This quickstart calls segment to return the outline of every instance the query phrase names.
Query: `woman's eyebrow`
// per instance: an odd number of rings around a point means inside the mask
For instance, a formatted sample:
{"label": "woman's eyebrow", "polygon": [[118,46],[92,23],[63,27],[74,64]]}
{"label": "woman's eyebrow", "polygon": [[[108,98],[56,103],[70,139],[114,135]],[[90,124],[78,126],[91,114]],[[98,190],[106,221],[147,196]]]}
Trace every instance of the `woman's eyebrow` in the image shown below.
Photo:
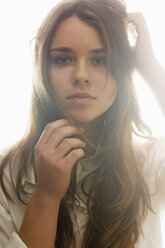
{"label": "woman's eyebrow", "polygon": [[[56,48],[52,48],[51,47],[50,52],[56,51],[63,52],[72,52],[74,51],[70,48],[64,47],[60,47]],[[98,49],[94,49],[89,52],[92,53],[97,54],[100,53],[105,53],[105,49],[104,48],[100,48]]]}
{"label": "woman's eyebrow", "polygon": [[95,49],[90,51],[90,53],[95,53],[96,54],[101,53],[105,53],[107,51],[103,48],[99,48],[101,49]]}
{"label": "woman's eyebrow", "polygon": [[50,52],[54,51],[65,52],[72,52],[74,51],[70,48],[64,47],[61,47],[57,48],[52,48],[51,47]]}

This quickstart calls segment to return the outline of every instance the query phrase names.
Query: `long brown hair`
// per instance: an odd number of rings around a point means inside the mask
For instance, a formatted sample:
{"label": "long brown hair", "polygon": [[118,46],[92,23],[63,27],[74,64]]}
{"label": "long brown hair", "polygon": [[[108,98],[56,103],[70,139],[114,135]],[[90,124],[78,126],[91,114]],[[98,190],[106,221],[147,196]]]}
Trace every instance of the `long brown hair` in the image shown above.
{"label": "long brown hair", "polygon": [[[100,136],[100,148],[104,148],[102,152],[102,163],[98,170],[92,172],[95,179],[92,184],[89,192],[86,191],[85,184],[88,180],[89,176],[84,179],[82,185],[82,189],[88,200],[87,205],[89,219],[85,230],[82,248],[89,248],[93,247],[102,248],[106,248],[110,247],[117,248],[133,248],[141,232],[141,222],[150,207],[150,198],[148,188],[144,179],[141,173],[142,167],[142,160],[135,148],[133,139],[133,135],[137,135],[143,137],[149,137],[150,131],[141,118],[140,113],[132,80],[132,74],[134,69],[132,56],[132,52],[127,35],[127,24],[126,20],[127,14],[124,2],[117,0],[64,0],[49,12],[38,31],[35,40],[33,84],[33,89],[31,105],[31,117],[28,128],[25,135],[19,143],[10,150],[1,163],[1,185],[8,198],[9,194],[5,188],[5,184],[3,181],[4,170],[8,163],[12,166],[13,156],[19,155],[20,160],[16,180],[13,174],[13,167],[10,168],[11,176],[16,191],[19,199],[23,201],[22,195],[28,194],[24,191],[21,179],[32,165],[35,173],[34,154],[34,148],[43,130],[47,124],[58,119],[63,118],[71,119],[64,111],[52,94],[52,90],[48,71],[49,67],[49,51],[51,42],[54,34],[59,24],[65,19],[74,15],[96,28],[107,52],[107,71],[111,73],[115,80],[118,88],[118,93],[115,101],[111,107],[104,115],[104,122],[106,118],[106,124]],[[67,194],[61,202],[56,239],[56,246],[59,248],[68,248],[74,241],[74,234],[71,219],[68,210],[67,197],[74,199],[75,186],[72,179]],[[89,204],[92,200],[93,204]]]}

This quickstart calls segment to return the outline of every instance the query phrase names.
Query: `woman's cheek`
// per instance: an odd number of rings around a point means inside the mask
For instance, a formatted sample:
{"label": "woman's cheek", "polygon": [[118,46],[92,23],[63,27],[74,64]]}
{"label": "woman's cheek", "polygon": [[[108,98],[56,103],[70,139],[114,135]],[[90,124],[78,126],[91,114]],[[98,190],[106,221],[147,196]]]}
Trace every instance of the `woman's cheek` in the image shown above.
{"label": "woman's cheek", "polygon": [[104,83],[105,81],[106,83],[106,72],[105,68],[101,68],[103,67],[99,68],[95,68],[92,70],[91,71],[91,78],[92,78],[94,83],[98,83],[99,85]]}
{"label": "woman's cheek", "polygon": [[71,82],[71,70],[68,68],[61,69],[63,68],[61,68],[57,69],[59,68],[55,69],[57,68],[52,68],[50,71],[50,78],[53,85],[68,83],[67,84],[70,82]]}

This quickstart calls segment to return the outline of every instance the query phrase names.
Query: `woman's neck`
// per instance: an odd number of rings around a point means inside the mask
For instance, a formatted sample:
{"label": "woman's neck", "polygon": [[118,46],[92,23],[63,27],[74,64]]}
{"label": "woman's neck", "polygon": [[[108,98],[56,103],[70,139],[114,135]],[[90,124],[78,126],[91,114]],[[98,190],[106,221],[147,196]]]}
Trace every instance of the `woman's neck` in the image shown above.
{"label": "woman's neck", "polygon": [[100,140],[100,138],[102,134],[104,126],[104,122],[105,118],[104,116],[101,116],[96,119],[88,123],[84,123],[80,126],[83,128],[85,137],[90,141],[91,145],[90,146],[89,141],[85,149],[85,154],[88,155],[86,154],[94,155],[95,152]]}

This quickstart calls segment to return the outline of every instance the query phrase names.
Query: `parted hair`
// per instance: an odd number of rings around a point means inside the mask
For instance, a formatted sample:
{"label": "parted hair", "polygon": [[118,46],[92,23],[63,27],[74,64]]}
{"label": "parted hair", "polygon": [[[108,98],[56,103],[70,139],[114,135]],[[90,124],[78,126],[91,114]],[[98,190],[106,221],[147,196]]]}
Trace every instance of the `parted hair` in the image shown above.
{"label": "parted hair", "polygon": [[[132,75],[134,71],[134,64],[131,46],[128,39],[127,28],[127,11],[125,3],[120,0],[64,0],[55,6],[48,14],[38,30],[34,41],[33,88],[31,102],[31,113],[27,130],[23,138],[14,146],[10,150],[2,160],[0,172],[1,184],[6,197],[10,198],[10,195],[5,186],[4,177],[5,168],[9,165],[11,177],[13,185],[19,199],[26,203],[23,196],[29,197],[22,184],[22,179],[29,169],[32,168],[36,178],[34,153],[36,144],[46,125],[51,122],[63,118],[67,118],[75,125],[79,125],[67,114],[59,104],[52,93],[52,87],[49,76],[49,72],[50,56],[49,52],[52,39],[60,23],[67,18],[74,16],[94,27],[97,30],[106,51],[107,61],[107,73],[111,73],[117,85],[117,95],[115,101],[108,111],[103,114],[103,119],[106,124],[103,129],[100,127],[101,132],[96,134],[100,136],[100,141],[99,145],[102,157],[99,169],[95,170],[92,175],[95,179],[91,185],[88,193],[85,187],[87,181],[90,180],[91,175],[86,176],[83,180],[81,187],[84,194],[87,198],[87,208],[89,218],[85,230],[82,247],[87,248],[95,247],[98,248],[133,248],[141,232],[141,223],[147,213],[148,209],[151,209],[149,191],[142,174],[143,160],[134,143],[133,134],[145,138],[150,138],[151,134],[149,129],[142,119],[133,83]],[[76,188],[74,181],[76,171],[73,169],[70,184],[65,197],[61,200],[57,229],[56,239],[55,244],[57,248],[69,248],[72,244],[74,248],[75,240],[73,226],[69,212],[68,198],[74,200],[74,195]],[[18,156],[19,158],[13,169],[13,157]],[[14,172],[17,165],[17,173]]]}

